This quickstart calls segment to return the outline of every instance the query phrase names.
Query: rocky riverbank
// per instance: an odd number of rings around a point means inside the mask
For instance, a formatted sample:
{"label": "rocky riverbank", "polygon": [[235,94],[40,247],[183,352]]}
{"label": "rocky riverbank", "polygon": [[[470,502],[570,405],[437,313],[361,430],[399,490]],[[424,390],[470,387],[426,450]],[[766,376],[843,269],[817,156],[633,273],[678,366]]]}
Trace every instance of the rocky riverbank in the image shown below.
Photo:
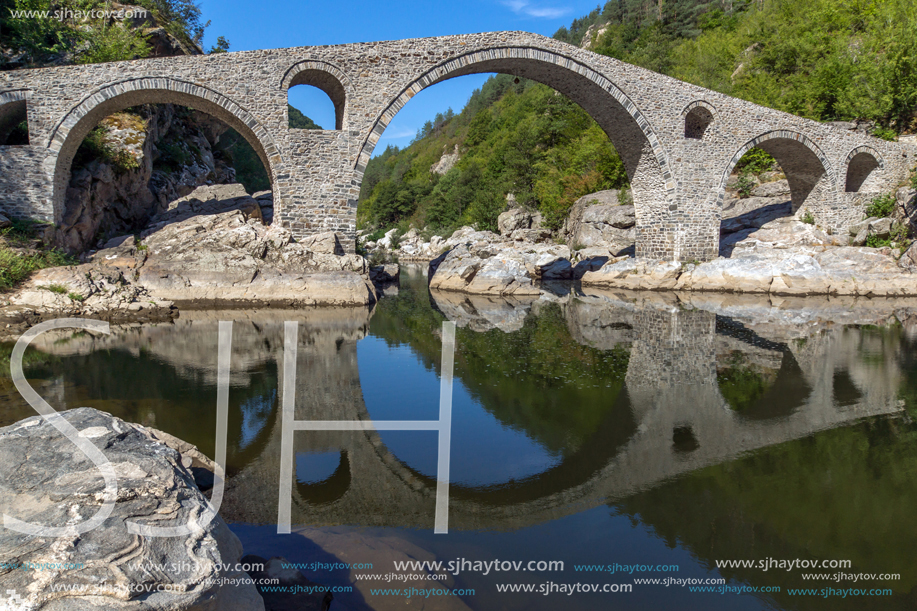
{"label": "rocky riverbank", "polygon": [[[756,185],[748,198],[728,198],[724,204],[719,257],[713,261],[684,263],[634,259],[635,212],[626,192],[603,191],[578,200],[562,229],[553,233],[544,228],[540,216],[518,208],[502,213],[498,221],[500,234],[463,227],[449,237],[424,240],[415,229],[400,237],[392,233],[369,247],[386,249],[398,245],[393,254],[407,261],[428,260],[431,289],[504,296],[538,295],[542,284],[557,280],[580,280],[584,286],[646,290],[660,289],[767,293],[797,295],[917,295],[917,249],[904,240],[895,241],[896,228],[908,226],[917,212],[916,191],[902,187],[897,193],[894,214],[887,218],[870,217],[850,227],[849,235],[831,235],[808,223],[802,210],[793,216],[786,179],[773,180]],[[866,245],[888,244],[879,248]]]}
{"label": "rocky riverbank", "polygon": [[845,246],[839,244],[839,240],[795,219],[788,217],[769,222],[735,244],[731,259],[721,257],[709,262],[696,264],[620,258],[611,260],[600,269],[583,274],[582,285],[610,288],[748,292],[784,295],[833,295],[894,296],[917,295],[917,278],[913,248],[897,260],[889,248],[876,248]]}
{"label": "rocky riverbank", "polygon": [[240,185],[201,186],[189,195],[172,202],[166,211],[154,217],[143,233],[113,238],[101,250],[84,255],[82,265],[42,269],[10,297],[0,313],[8,323],[52,315],[74,315],[112,318],[152,319],[172,317],[179,308],[247,306],[366,306],[377,299],[364,257],[345,253],[336,233],[323,233],[301,242],[294,242],[288,229],[263,223],[274,211],[269,192],[250,197]]}

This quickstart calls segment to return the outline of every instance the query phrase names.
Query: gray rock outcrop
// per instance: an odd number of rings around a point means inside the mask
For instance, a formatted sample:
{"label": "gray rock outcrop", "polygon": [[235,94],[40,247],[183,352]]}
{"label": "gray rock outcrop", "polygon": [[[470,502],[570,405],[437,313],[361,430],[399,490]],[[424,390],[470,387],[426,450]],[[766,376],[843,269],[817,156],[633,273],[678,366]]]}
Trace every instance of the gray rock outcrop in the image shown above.
{"label": "gray rock outcrop", "polygon": [[735,244],[731,259],[719,258],[699,265],[623,258],[612,259],[600,269],[585,273],[582,279],[583,286],[597,286],[609,288],[694,290],[703,291],[757,292],[787,295],[853,295],[868,296],[917,295],[917,278],[907,271],[908,267],[896,260],[889,248],[879,249],[844,246],[836,236],[831,236],[814,227],[791,218],[781,218],[766,224]]}
{"label": "gray rock outcrop", "polygon": [[456,144],[453,153],[447,153],[444,146],[444,151],[439,161],[431,166],[430,171],[435,174],[444,175],[452,169],[459,160],[459,145]]}
{"label": "gray rock outcrop", "polygon": [[519,240],[529,239],[535,241],[549,236],[550,232],[544,230],[542,223],[543,219],[540,213],[517,207],[506,211],[500,214],[497,219],[498,229],[501,235]]}
{"label": "gray rock outcrop", "polygon": [[[0,597],[14,597],[25,608],[49,611],[172,609],[190,611],[264,611],[263,600],[246,574],[234,570],[243,553],[240,542],[219,516],[193,534],[184,537],[154,538],[129,534],[126,521],[161,526],[183,525],[203,514],[208,500],[195,485],[191,472],[183,465],[181,454],[156,440],[149,430],[87,407],[62,412],[63,418],[101,449],[112,464],[118,479],[118,493],[112,514],[98,529],[57,538],[25,535],[6,528],[0,530],[0,554],[25,566],[42,567],[0,572]],[[99,470],[42,417],[36,416],[0,429],[0,457],[10,467],[0,471],[0,510],[5,514],[33,523],[57,527],[83,522],[99,510],[105,485]]]}
{"label": "gray rock outcrop", "polygon": [[636,236],[635,231],[636,217],[629,191],[623,193],[618,190],[606,190],[582,196],[573,206],[562,230],[562,234],[568,244],[575,248],[603,247],[614,253],[623,253],[633,248]]}
{"label": "gray rock outcrop", "polygon": [[540,292],[535,283],[542,280],[560,280],[573,278],[573,268],[569,246],[550,243],[515,242],[489,232],[477,232],[470,228],[464,228],[457,231],[445,243],[451,249],[429,263],[430,289],[458,291],[490,295],[536,295]]}
{"label": "gray rock outcrop", "polygon": [[70,252],[81,252],[96,245],[97,239],[138,231],[153,216],[166,210],[170,202],[188,194],[200,185],[211,183],[230,183],[235,181],[235,170],[213,154],[219,137],[229,127],[210,116],[195,111],[188,114],[172,105],[145,106],[140,114],[118,113],[103,120],[99,127],[102,131],[102,140],[113,159],[97,158],[81,166],[74,167],[66,195],[63,218],[55,237],[55,245]]}
{"label": "gray rock outcrop", "polygon": [[306,243],[293,242],[291,232],[279,226],[264,226],[259,201],[246,194],[241,185],[205,186],[172,203],[167,211],[153,218],[151,226],[141,234],[138,242],[131,235],[113,239],[81,266],[41,269],[9,302],[45,311],[90,314],[121,309],[138,311],[172,307],[174,301],[197,307],[238,303],[285,305],[368,305],[376,299],[364,258],[358,255],[343,254],[339,237],[332,233],[315,235]]}

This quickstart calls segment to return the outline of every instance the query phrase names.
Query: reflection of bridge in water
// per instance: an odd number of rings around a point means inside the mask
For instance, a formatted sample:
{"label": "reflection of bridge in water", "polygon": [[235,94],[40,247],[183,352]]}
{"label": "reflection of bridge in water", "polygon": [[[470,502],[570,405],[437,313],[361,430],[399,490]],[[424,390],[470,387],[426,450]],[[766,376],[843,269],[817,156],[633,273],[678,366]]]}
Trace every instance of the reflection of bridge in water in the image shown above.
{"label": "reflection of bridge in water", "polygon": [[[680,474],[725,462],[745,453],[851,423],[864,417],[901,412],[896,394],[901,373],[893,358],[870,364],[860,354],[871,336],[856,328],[826,326],[802,339],[785,341],[785,335],[772,331],[769,339],[739,326],[737,332],[722,334],[724,322],[712,312],[661,305],[642,308],[590,298],[560,300],[572,335],[578,342],[605,350],[624,343],[631,349],[625,387],[614,409],[630,410],[633,427],[601,426],[591,439],[560,464],[535,477],[484,490],[452,485],[450,508],[451,529],[514,529],[565,516],[654,486]],[[177,321],[181,333],[167,326],[144,329],[139,334],[168,333],[185,339],[182,346],[174,341],[151,343],[159,358],[189,372],[216,353],[218,318],[234,318],[233,365],[234,383],[250,368],[273,360],[282,372],[284,319],[300,319],[295,420],[369,420],[360,382],[356,346],[368,329],[368,312],[357,310],[341,314],[323,312],[314,316],[288,312],[245,320],[223,313],[192,314]],[[298,431],[294,437],[294,452],[340,452],[341,462],[334,474],[318,484],[293,485],[292,523],[317,525],[347,524],[433,528],[436,482],[409,467],[388,451],[376,432]],[[230,477],[222,512],[229,521],[275,524],[281,455],[281,411],[276,401],[246,465]],[[724,399],[718,375],[736,359],[769,373],[770,388],[755,405],[737,411]],[[127,335],[104,338],[78,338],[67,344],[44,346],[48,351],[63,352],[123,344]],[[437,306],[451,318],[459,308],[472,309],[463,297],[437,296]]]}

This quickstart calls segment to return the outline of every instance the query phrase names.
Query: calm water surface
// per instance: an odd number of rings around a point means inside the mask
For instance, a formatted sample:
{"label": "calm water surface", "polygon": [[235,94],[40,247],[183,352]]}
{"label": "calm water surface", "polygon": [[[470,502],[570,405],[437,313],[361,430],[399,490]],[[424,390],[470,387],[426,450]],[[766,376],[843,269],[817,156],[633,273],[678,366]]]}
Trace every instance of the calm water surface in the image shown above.
{"label": "calm water surface", "polygon": [[[385,297],[373,311],[187,313],[174,323],[117,328],[108,337],[74,333],[42,337],[27,354],[27,377],[56,409],[89,406],[172,433],[213,454],[215,429],[217,321],[234,320],[227,491],[221,512],[250,553],[302,562],[367,562],[376,574],[393,572],[392,560],[563,560],[565,571],[452,574],[446,586],[475,589],[475,595],[411,601],[425,609],[917,609],[917,476],[917,343],[901,308],[874,308],[860,317],[815,315],[804,307],[776,309],[767,301],[706,309],[678,307],[662,296],[639,304],[617,295],[544,296],[532,304],[428,293],[422,273],[404,273],[400,290]],[[276,535],[284,320],[299,320],[296,419],[436,419],[439,414],[441,327],[445,319],[458,322],[451,456],[450,533],[433,535],[437,442],[435,432],[296,432],[292,511],[295,534]],[[701,593],[680,585],[635,585],[629,594],[498,594],[496,584],[634,584],[634,578],[714,579],[758,592]],[[354,586],[354,592],[335,595],[332,609],[404,608],[405,598],[375,595],[349,571],[306,571],[317,583]],[[717,568],[717,560],[850,560],[850,568],[809,571],[802,569]],[[0,426],[34,415],[3,377]],[[677,571],[621,573],[577,571],[576,565],[677,565]],[[899,579],[850,582],[802,577],[814,573],[898,573]],[[826,589],[889,588],[891,596],[824,596]],[[429,581],[372,587],[437,587]],[[791,594],[795,588],[813,588],[818,595]]]}

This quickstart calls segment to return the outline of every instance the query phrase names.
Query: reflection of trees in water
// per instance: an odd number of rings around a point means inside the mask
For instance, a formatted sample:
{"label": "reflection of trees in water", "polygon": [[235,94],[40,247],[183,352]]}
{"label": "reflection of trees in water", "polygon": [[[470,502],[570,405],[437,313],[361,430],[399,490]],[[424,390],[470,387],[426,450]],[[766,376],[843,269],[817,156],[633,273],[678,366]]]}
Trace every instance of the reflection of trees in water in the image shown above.
{"label": "reflection of trees in water", "polygon": [[[579,344],[571,335],[562,308],[556,304],[547,304],[527,316],[523,328],[510,334],[496,329],[481,333],[458,328],[455,374],[478,402],[506,426],[523,431],[553,453],[566,455],[575,451],[597,429],[623,388],[630,353],[622,345],[606,351]],[[407,277],[398,295],[385,298],[378,307],[371,322],[371,333],[392,345],[408,345],[429,369],[438,370],[441,347],[439,332],[444,317],[432,307],[424,278]]]}
{"label": "reflection of trees in water", "polygon": [[[178,369],[143,350],[133,354],[119,350],[100,350],[89,354],[57,359],[52,369],[45,360],[26,369],[29,378],[47,378],[64,373],[64,405],[55,405],[56,410],[79,406],[96,407],[126,421],[141,423],[170,433],[196,446],[209,457],[214,455],[217,391],[208,372],[185,368]],[[278,380],[274,362],[266,362],[247,372],[248,385],[231,385],[229,393],[229,441],[227,457],[227,469],[230,474],[260,454],[270,432],[266,425],[274,420],[273,415],[276,408]]]}
{"label": "reflection of trees in water", "polygon": [[[683,545],[708,568],[715,569],[715,559],[852,559],[853,565],[846,573],[901,573],[901,581],[831,583],[832,588],[892,588],[896,594],[891,599],[882,597],[882,607],[872,606],[859,597],[826,601],[815,597],[788,597],[787,588],[820,588],[830,584],[802,580],[800,570],[719,569],[724,578],[756,585],[781,585],[783,593],[773,596],[783,609],[913,609],[917,603],[917,569],[912,558],[917,545],[917,531],[913,526],[914,508],[917,504],[917,424],[905,418],[881,417],[760,450],[752,455],[720,465],[708,467],[612,505],[613,511],[629,515],[651,527],[670,546]],[[838,569],[809,571],[835,573]]]}
{"label": "reflection of trees in water", "polygon": [[562,309],[556,304],[549,304],[526,318],[522,329],[509,335],[495,328],[482,334],[461,330],[455,367],[469,391],[481,404],[504,424],[523,430],[553,452],[567,455],[575,451],[595,432],[623,389],[630,351],[619,345],[609,352],[578,344],[571,336]]}

